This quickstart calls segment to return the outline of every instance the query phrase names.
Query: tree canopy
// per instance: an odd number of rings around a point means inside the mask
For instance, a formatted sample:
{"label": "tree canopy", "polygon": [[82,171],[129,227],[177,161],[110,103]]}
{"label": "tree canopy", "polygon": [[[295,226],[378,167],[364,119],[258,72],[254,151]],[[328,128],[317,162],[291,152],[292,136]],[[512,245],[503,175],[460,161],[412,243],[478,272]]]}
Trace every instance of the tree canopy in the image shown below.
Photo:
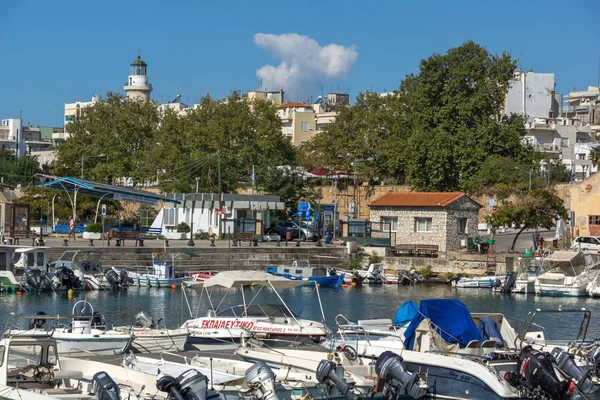
{"label": "tree canopy", "polygon": [[355,105],[342,109],[334,124],[330,124],[310,142],[308,152],[323,165],[349,169],[355,166],[364,176],[376,181],[384,180],[393,183],[407,183],[422,191],[445,191],[470,189],[475,177],[490,157],[509,159],[520,165],[533,167],[536,157],[534,150],[522,144],[522,137],[526,134],[523,118],[519,116],[501,117],[502,105],[517,63],[507,54],[495,55],[476,43],[470,41],[450,50],[445,54],[435,54],[421,62],[418,74],[408,75],[401,83],[399,89],[385,96],[373,93],[360,94]]}
{"label": "tree canopy", "polygon": [[163,113],[155,104],[124,98],[118,94],[109,93],[106,98],[85,109],[84,115],[69,124],[67,128],[72,137],[57,148],[58,156],[52,172],[62,175],[80,176],[81,156],[107,155],[85,159],[85,178],[109,182],[122,177],[132,178],[134,185],[158,180],[164,189],[177,192],[204,191],[218,191],[218,165],[220,161],[222,187],[223,191],[231,191],[240,186],[249,184],[251,171],[254,164],[258,183],[267,184],[264,180],[271,176],[267,171],[278,165],[296,165],[296,151],[282,133],[281,124],[274,105],[270,102],[258,100],[250,101],[233,91],[226,99],[216,101],[207,96],[202,99],[199,105],[185,115],[181,115],[168,108]]}

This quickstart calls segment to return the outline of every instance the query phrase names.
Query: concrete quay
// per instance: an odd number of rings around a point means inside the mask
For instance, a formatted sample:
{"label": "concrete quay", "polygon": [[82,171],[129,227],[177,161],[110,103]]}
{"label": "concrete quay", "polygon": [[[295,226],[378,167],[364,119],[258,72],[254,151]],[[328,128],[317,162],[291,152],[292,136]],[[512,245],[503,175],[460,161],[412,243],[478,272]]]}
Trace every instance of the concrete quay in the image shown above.
{"label": "concrete quay", "polygon": [[[266,265],[290,264],[295,260],[306,259],[310,261],[311,265],[347,269],[349,257],[346,246],[342,246],[339,242],[335,244],[318,246],[313,242],[301,242],[298,248],[295,242],[289,242],[287,247],[283,241],[279,246],[273,242],[259,242],[257,246],[251,246],[246,242],[233,247],[232,242],[224,240],[215,241],[215,247],[210,246],[211,242],[207,240],[196,240],[194,246],[187,246],[188,240],[169,240],[169,247],[165,247],[163,240],[152,239],[144,240],[144,247],[135,246],[135,240],[126,240],[124,245],[117,247],[113,239],[108,247],[108,241],[94,240],[94,247],[90,246],[89,240],[80,238],[75,241],[70,240],[67,247],[63,245],[65,237],[53,235],[49,237],[44,237],[45,245],[50,247],[50,261],[57,260],[65,250],[79,249],[96,250],[103,252],[102,261],[104,267],[140,267],[151,266],[153,254],[165,251],[171,253],[194,253],[194,257],[181,256],[176,261],[176,266],[179,271],[216,271],[242,269],[262,269]],[[20,239],[20,247],[32,245],[33,239]]]}

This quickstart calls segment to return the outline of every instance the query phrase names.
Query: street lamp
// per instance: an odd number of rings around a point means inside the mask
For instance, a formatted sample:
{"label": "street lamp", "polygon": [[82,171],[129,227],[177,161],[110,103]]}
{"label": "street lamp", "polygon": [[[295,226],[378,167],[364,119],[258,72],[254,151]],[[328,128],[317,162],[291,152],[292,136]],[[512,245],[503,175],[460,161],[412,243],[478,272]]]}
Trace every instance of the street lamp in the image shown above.
{"label": "street lamp", "polygon": [[86,156],[82,154],[81,159],[81,179],[85,178],[84,177],[84,161],[87,159],[94,158],[98,158],[107,157],[107,155],[103,153],[104,154],[96,155]]}
{"label": "street lamp", "polygon": [[525,170],[519,167],[516,167],[515,165],[514,169],[517,170],[527,173],[528,173],[529,177],[528,191],[529,190],[531,190],[532,186],[532,169],[528,170]]}

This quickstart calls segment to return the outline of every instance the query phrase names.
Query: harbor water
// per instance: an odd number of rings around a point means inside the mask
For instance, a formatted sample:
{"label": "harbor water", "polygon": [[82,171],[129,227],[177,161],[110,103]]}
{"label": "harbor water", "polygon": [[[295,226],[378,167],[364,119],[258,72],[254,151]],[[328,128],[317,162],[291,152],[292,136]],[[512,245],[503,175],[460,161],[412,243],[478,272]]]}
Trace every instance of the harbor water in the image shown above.
{"label": "harbor water", "polygon": [[[392,285],[337,288],[323,288],[319,291],[327,324],[334,329],[336,315],[341,314],[351,321],[361,319],[384,318],[393,319],[398,308],[406,301],[411,300],[417,303],[422,299],[439,298],[457,299],[465,303],[472,312],[502,313],[510,319],[523,320],[531,310],[579,309],[584,308],[592,312],[587,338],[592,339],[600,337],[600,300],[585,297],[577,298],[554,298],[531,295],[499,294],[487,289],[452,289],[444,284],[425,284],[413,286],[400,286]],[[25,294],[18,296],[11,294],[0,294],[0,322],[5,323],[11,313],[32,315],[41,310],[49,315],[70,314],[76,301],[87,299],[97,311],[105,316],[107,325],[129,325],[135,322],[135,314],[141,311],[149,312],[156,320],[162,318],[161,324],[170,327],[179,326],[192,315],[204,316],[209,304],[206,293],[199,289],[184,289],[130,288],[122,292],[102,291],[76,292],[70,297],[65,292],[45,293],[37,295]],[[582,317],[581,313],[563,313],[542,315],[534,321],[546,329],[547,339],[575,339]],[[281,295],[292,311],[307,319],[320,320],[322,315],[314,288],[302,287],[282,291]],[[215,307],[222,299],[221,308],[242,303],[242,298],[238,290],[215,290],[211,297]],[[258,294],[256,303],[279,303],[276,295],[270,291],[248,288],[245,292],[246,302]],[[22,320],[21,327],[27,322]]]}

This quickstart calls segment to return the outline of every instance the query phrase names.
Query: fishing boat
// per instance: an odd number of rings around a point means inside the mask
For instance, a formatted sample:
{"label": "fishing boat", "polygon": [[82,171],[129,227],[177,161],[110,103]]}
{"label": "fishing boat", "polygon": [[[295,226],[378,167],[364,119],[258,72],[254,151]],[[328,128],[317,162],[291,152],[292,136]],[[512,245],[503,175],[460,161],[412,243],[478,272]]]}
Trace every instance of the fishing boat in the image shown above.
{"label": "fishing boat", "polygon": [[[317,343],[328,335],[328,330],[324,324],[320,322],[302,319],[296,314],[292,312],[281,296],[279,291],[305,285],[303,281],[293,280],[259,271],[224,271],[206,280],[203,285],[203,291],[209,300],[210,308],[204,317],[193,317],[180,327],[189,329],[190,333],[188,344],[194,347],[201,348],[205,346],[223,346],[224,341],[238,345],[243,339],[252,335],[262,340],[267,340],[274,345],[280,342],[284,344],[307,342]],[[233,291],[229,289],[237,289],[241,295],[242,304],[220,310],[218,304],[222,304],[226,296]],[[259,295],[268,289],[272,290],[278,299],[279,303],[259,303]],[[211,291],[217,288],[225,289],[224,296],[217,302],[212,299],[216,294]],[[246,301],[248,290],[254,290],[248,294],[253,296],[250,301]],[[313,281],[316,293],[318,294],[318,289]]]}
{"label": "fishing boat", "polygon": [[339,287],[344,283],[345,273],[339,274],[334,270],[329,272],[325,267],[311,267],[308,260],[296,260],[290,265],[280,265],[276,267],[270,266],[265,267],[265,271],[270,274],[283,277],[290,280],[305,281],[309,283],[314,282],[323,287]]}
{"label": "fishing boat", "polygon": [[536,294],[543,296],[550,296],[554,297],[563,296],[575,297],[588,295],[588,285],[593,282],[598,275],[600,264],[597,256],[589,252],[571,251],[556,251],[546,258],[548,265],[547,271],[538,276],[534,286]]}
{"label": "fishing boat", "polygon": [[162,319],[156,321],[146,313],[142,311],[136,314],[136,325],[130,326],[117,326],[112,329],[124,333],[131,334],[135,337],[131,344],[131,348],[134,352],[141,353],[158,353],[168,351],[184,351],[189,334],[188,329],[169,329],[159,326]]}
{"label": "fishing boat", "polygon": [[18,291],[37,292],[49,291],[52,290],[52,282],[46,271],[46,267],[49,261],[49,252],[50,248],[45,246],[29,247],[23,247],[7,245],[0,245],[0,266],[5,266],[0,268],[0,286],[2,290],[10,293],[14,293]]}
{"label": "fishing boat", "polygon": [[109,283],[104,275],[101,261],[102,253],[96,250],[75,249],[64,251],[60,258],[56,261],[49,264],[49,274],[52,278],[56,290],[64,289],[83,290],[105,290],[112,289],[113,285]]}
{"label": "fishing boat", "polygon": [[187,257],[198,257],[197,254],[189,252],[161,252],[153,254],[153,261],[151,267],[126,267],[122,270],[112,268],[117,272],[126,271],[128,276],[132,281],[134,286],[144,287],[165,288],[169,288],[173,285],[181,286],[193,280],[189,275],[176,272],[175,262],[178,258]]}

